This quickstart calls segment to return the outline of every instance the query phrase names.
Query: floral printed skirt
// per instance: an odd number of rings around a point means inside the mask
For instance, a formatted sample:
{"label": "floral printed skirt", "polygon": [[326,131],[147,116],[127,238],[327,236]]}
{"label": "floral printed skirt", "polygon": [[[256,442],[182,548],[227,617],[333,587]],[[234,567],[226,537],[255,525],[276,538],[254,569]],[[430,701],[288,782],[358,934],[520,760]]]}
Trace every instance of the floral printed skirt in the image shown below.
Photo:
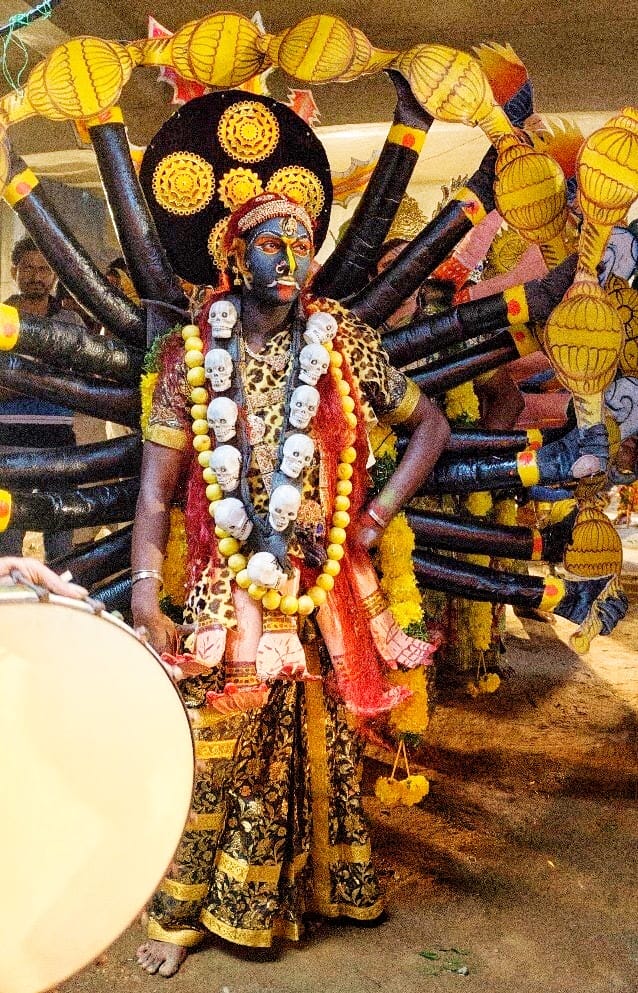
{"label": "floral printed skirt", "polygon": [[[149,937],[187,946],[198,944],[206,929],[232,942],[255,947],[269,946],[275,936],[296,940],[302,935],[302,917],[305,911],[372,921],[383,909],[371,860],[369,838],[362,810],[358,771],[361,754],[360,740],[348,726],[344,709],[324,692],[323,683],[275,682],[264,707],[236,717],[221,716],[204,705],[192,709],[197,767],[196,784],[191,815],[173,863],[149,907]],[[310,671],[318,672],[321,665],[315,645],[308,646]]]}

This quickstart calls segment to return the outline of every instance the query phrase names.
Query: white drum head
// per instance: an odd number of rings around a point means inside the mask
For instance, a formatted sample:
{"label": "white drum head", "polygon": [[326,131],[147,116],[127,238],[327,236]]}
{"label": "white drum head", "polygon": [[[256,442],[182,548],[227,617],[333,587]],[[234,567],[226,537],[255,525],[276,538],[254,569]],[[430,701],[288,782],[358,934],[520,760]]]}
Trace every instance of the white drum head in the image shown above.
{"label": "white drum head", "polygon": [[0,794],[3,803],[0,824],[0,874],[4,895],[0,903],[0,990],[4,993],[37,993],[56,984],[92,960],[123,931],[143,907],[161,879],[179,841],[189,811],[193,781],[193,753],[189,721],[178,693],[156,656],[125,625],[111,618],[96,616],[86,604],[58,597],[41,604],[29,593],[18,591],[0,595]]}

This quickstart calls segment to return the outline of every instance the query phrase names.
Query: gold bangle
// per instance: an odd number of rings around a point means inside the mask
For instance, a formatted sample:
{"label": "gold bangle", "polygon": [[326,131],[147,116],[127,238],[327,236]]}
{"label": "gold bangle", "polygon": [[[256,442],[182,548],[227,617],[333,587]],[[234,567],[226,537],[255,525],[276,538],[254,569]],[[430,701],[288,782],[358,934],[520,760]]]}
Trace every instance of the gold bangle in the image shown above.
{"label": "gold bangle", "polygon": [[155,579],[161,583],[163,580],[162,574],[158,571],[153,569],[141,569],[133,571],[131,575],[132,581],[132,585],[134,585],[138,582],[145,579]]}

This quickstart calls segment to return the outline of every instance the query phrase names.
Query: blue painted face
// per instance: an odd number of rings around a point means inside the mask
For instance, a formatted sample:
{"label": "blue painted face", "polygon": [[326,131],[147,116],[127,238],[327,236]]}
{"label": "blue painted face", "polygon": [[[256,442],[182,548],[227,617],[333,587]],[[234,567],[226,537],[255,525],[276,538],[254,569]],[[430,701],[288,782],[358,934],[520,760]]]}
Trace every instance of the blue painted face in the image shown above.
{"label": "blue painted face", "polygon": [[275,306],[292,302],[297,298],[307,279],[313,255],[311,238],[302,224],[290,217],[270,219],[260,224],[249,233],[246,240],[245,264],[251,279],[250,290],[260,302],[265,302]]}

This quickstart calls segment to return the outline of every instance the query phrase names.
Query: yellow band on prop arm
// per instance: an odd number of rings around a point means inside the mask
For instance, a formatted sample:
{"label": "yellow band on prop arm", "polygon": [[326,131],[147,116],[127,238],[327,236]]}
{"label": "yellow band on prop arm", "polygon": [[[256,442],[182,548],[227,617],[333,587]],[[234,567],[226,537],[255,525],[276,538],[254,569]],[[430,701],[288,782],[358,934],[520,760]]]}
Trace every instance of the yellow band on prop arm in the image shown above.
{"label": "yellow band on prop arm", "polygon": [[542,432],[536,428],[526,429],[526,431],[528,442],[528,448],[536,450],[542,446],[543,440]]}
{"label": "yellow band on prop arm", "polygon": [[18,310],[16,308],[6,304],[0,304],[0,351],[9,351],[13,349],[17,343],[20,332],[20,318]]}
{"label": "yellow band on prop arm", "polygon": [[475,193],[470,188],[462,187],[455,195],[453,199],[459,201],[464,212],[474,226],[478,225],[486,216],[486,211],[484,206]]}
{"label": "yellow band on prop arm", "polygon": [[13,177],[7,184],[2,194],[3,197],[9,206],[13,207],[23,199],[28,196],[39,183],[39,179],[31,169],[27,168]]}
{"label": "yellow band on prop arm", "polygon": [[536,452],[530,449],[526,449],[516,456],[518,473],[523,486],[530,487],[538,484],[540,480],[540,473],[537,462]]}
{"label": "yellow band on prop arm", "polygon": [[400,424],[408,420],[416,408],[421,396],[420,389],[412,380],[408,379],[405,394],[397,407],[392,411],[382,417],[383,423],[390,426]]}
{"label": "yellow band on prop arm", "polygon": [[422,150],[427,133],[423,130],[410,127],[400,124],[394,124],[391,128],[388,134],[387,142],[411,149],[418,154]]}
{"label": "yellow band on prop arm", "polygon": [[12,511],[12,497],[10,492],[2,489],[0,489],[0,533],[5,531],[8,527],[10,523]]}
{"label": "yellow band on prop arm", "polygon": [[543,611],[552,611],[562,600],[565,594],[565,585],[563,580],[558,577],[550,576],[545,579],[543,596],[539,605],[539,609]]}
{"label": "yellow band on prop arm", "polygon": [[523,285],[516,285],[503,291],[503,298],[506,304],[508,321],[510,325],[517,325],[526,324],[529,320],[529,310],[525,291]]}

